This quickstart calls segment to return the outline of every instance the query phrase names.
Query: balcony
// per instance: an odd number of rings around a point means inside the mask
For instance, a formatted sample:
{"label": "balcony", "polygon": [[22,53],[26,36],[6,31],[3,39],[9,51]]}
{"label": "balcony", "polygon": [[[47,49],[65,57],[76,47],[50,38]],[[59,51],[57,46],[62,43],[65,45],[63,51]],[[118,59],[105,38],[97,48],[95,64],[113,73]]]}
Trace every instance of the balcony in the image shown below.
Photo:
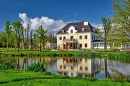
{"label": "balcony", "polygon": [[73,42],[77,42],[77,39],[64,39],[63,41],[64,43]]}

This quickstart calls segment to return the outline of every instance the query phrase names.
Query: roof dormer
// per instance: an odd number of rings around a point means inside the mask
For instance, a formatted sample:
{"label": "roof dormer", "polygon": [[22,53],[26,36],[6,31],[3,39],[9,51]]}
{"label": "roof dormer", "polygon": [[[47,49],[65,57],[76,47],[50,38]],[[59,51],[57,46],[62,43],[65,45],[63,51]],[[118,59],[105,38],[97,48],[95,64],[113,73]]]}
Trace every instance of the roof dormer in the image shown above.
{"label": "roof dormer", "polygon": [[63,33],[66,31],[62,30],[62,34]]}
{"label": "roof dormer", "polygon": [[84,32],[84,28],[82,28],[82,32]]}
{"label": "roof dormer", "polygon": [[73,26],[71,26],[69,27],[67,32],[70,33],[76,33],[77,31],[75,27]]}

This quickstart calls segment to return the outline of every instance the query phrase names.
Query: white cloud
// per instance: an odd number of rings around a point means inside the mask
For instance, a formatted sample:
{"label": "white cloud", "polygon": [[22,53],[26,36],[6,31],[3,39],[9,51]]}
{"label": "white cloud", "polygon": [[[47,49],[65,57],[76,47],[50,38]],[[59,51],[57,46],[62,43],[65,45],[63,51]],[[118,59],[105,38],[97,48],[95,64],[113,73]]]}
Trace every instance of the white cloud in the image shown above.
{"label": "white cloud", "polygon": [[93,27],[98,28],[102,31],[103,31],[103,25],[102,24],[92,23],[91,23]]}
{"label": "white cloud", "polygon": [[[30,29],[34,31],[37,29],[38,29],[39,26],[42,25],[44,29],[48,30],[49,33],[54,33],[54,34],[64,27],[67,23],[68,23],[70,22],[65,22],[61,20],[56,20],[49,18],[45,16],[40,17],[42,18],[37,17],[33,18],[29,18],[26,13],[19,13],[19,18],[22,19],[22,23],[25,29],[26,27],[27,29],[27,25],[28,23],[30,25]],[[91,23],[93,27],[100,28],[102,30],[103,27],[102,24]]]}
{"label": "white cloud", "polygon": [[40,25],[42,25],[44,29],[48,30],[48,32],[52,33],[56,33],[57,32],[64,27],[67,23],[63,22],[65,21],[60,20],[56,20],[43,16],[41,18],[37,17],[33,18],[29,18],[26,13],[19,13],[19,18],[23,19],[22,20],[22,23],[25,29],[26,27],[27,29],[27,24],[31,25],[30,26],[31,31],[32,30],[36,30]]}
{"label": "white cloud", "polygon": [[103,25],[101,24],[91,23],[93,27],[99,28],[103,28]]}
{"label": "white cloud", "polygon": [[1,29],[0,27],[0,32],[4,32],[4,27],[2,27]]}

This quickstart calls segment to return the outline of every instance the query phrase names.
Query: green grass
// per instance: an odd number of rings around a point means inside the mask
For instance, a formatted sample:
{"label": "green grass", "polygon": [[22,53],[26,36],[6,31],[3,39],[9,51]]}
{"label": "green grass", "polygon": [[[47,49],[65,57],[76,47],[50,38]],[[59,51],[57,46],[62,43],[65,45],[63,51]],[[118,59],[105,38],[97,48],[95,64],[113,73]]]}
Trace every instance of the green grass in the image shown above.
{"label": "green grass", "polygon": [[40,52],[36,50],[32,52],[33,51],[27,50],[21,50],[20,52],[14,51],[7,51],[9,52],[4,51],[0,52],[0,56],[2,57],[9,56],[14,56],[12,57],[17,56],[45,56],[52,57],[61,56],[59,57],[65,56],[69,56],[69,57],[74,55],[75,52],[78,52],[76,51],[61,51],[63,50],[56,51],[44,50],[41,52]]}
{"label": "green grass", "polygon": [[118,60],[124,62],[130,63],[130,52],[128,53],[125,51],[118,51],[114,52],[106,51],[108,52],[100,51],[93,51],[95,52],[88,50],[84,50],[86,51],[80,50],[74,50],[76,51],[72,50],[74,51],[68,50],[66,51],[62,50],[54,51],[48,50],[44,50],[41,52],[37,51],[39,50],[35,50],[32,52],[31,50],[27,50],[21,49],[20,52],[16,52],[18,51],[13,49],[14,48],[9,48],[8,52],[6,51],[2,51],[2,48],[0,48],[0,57],[24,57],[22,56],[29,57],[40,57],[38,56],[43,57],[68,57],[83,58],[94,58],[92,57],[96,58],[94,57],[102,58],[106,57],[113,60]]}
{"label": "green grass", "polygon": [[2,70],[4,71],[0,71],[0,86],[130,86],[130,83],[128,82],[123,81],[121,82],[108,79],[99,80],[94,78],[72,78],[64,77],[60,75],[52,75],[44,73],[36,72],[21,71],[17,70]]}

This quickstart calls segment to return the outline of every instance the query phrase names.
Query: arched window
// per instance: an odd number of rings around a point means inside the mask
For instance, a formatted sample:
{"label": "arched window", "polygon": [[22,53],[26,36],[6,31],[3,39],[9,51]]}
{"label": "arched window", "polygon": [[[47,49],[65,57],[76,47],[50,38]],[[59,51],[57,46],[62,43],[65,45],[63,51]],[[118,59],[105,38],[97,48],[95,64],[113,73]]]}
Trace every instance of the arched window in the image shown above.
{"label": "arched window", "polygon": [[71,33],[73,33],[73,30],[71,30]]}

